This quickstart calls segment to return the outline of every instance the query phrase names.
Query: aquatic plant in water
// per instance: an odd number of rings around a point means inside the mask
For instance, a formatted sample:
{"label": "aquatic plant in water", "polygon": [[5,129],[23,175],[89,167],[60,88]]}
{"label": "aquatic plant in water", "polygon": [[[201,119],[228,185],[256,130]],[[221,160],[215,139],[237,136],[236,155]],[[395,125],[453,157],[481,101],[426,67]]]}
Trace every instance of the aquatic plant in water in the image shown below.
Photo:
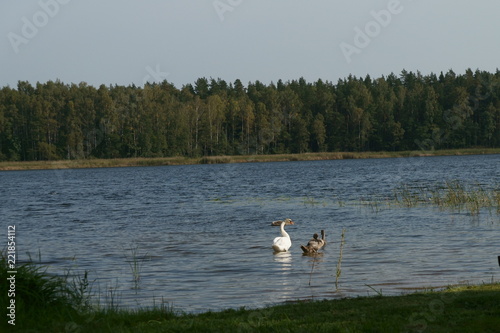
{"label": "aquatic plant in water", "polygon": [[141,277],[141,273],[142,269],[144,263],[147,258],[147,252],[142,258],[139,254],[139,249],[137,245],[135,245],[129,249],[130,251],[130,258],[125,257],[127,261],[131,270],[133,280],[134,284],[134,289],[137,290],[139,289],[139,285]]}
{"label": "aquatic plant in water", "polygon": [[500,213],[500,188],[486,189],[480,184],[466,186],[463,182],[456,180],[447,181],[442,185],[438,185],[433,187],[415,186],[411,187],[407,184],[403,184],[394,190],[394,201],[398,204],[407,207],[414,207],[418,205],[434,205],[440,208],[452,208],[460,211],[463,209],[471,215],[478,215],[483,208],[492,209],[496,209],[496,213]]}
{"label": "aquatic plant in water", "polygon": [[343,249],[345,242],[345,233],[346,229],[344,227],[342,230],[341,239],[340,243],[339,256],[336,268],[336,275],[335,286],[337,291],[339,288],[339,282],[341,274],[341,266],[343,255]]}

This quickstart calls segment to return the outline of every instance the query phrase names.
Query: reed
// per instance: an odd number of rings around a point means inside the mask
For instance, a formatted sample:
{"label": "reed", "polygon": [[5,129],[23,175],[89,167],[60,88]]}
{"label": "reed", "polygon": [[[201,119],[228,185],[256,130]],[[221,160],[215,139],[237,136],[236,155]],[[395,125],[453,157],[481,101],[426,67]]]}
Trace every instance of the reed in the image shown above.
{"label": "reed", "polygon": [[322,205],[324,208],[327,204],[326,201],[320,201],[311,196],[306,196],[308,197],[303,198],[303,203],[305,207],[309,206],[313,207],[318,205]]}
{"label": "reed", "polygon": [[233,163],[233,161],[231,157],[229,156],[205,156],[201,158],[198,163],[201,164],[222,164]]}
{"label": "reed", "polygon": [[[218,312],[210,311],[198,314],[186,314],[175,310],[162,300],[160,304],[148,309],[93,308],[79,311],[74,296],[73,289],[65,278],[51,276],[38,265],[32,262],[17,266],[16,285],[16,327],[8,326],[6,319],[0,321],[0,332],[181,332],[235,332],[235,327],[248,328],[243,331],[275,332],[322,331],[375,331],[379,332],[420,331],[427,330],[438,331],[497,332],[500,315],[498,304],[500,285],[492,280],[491,284],[450,288],[446,290],[387,297],[370,297],[345,298],[340,300],[304,301],[282,304],[262,309],[230,309]],[[0,279],[4,280],[8,271],[5,255],[0,253]],[[6,283],[0,283],[0,306],[5,306],[8,301]],[[88,287],[88,275],[84,274],[81,280],[76,281],[80,293]],[[240,323],[250,323],[243,327]],[[82,282],[84,286],[78,285],[78,281]],[[379,294],[377,290],[367,286]]]}
{"label": "reed", "polygon": [[116,283],[114,284],[116,285],[107,287],[105,295],[105,305],[103,308],[104,311],[111,312],[115,312],[119,311],[119,306],[121,294],[119,291],[118,284]]}
{"label": "reed", "polygon": [[408,207],[413,207],[414,205],[414,200],[411,200],[415,197],[414,196],[406,184],[401,186],[394,190],[394,198],[397,203],[403,206]]}
{"label": "reed", "polygon": [[377,297],[383,297],[382,289],[378,290],[377,290],[373,287],[367,284],[364,285],[368,287],[372,290],[377,294]]}
{"label": "reed", "polygon": [[304,161],[323,160],[350,159],[379,158],[390,158],[405,157],[428,156],[462,155],[481,154],[496,154],[500,153],[500,148],[483,149],[479,148],[474,149],[437,150],[429,151],[369,152],[331,152],[292,154],[254,155],[208,156],[202,157],[192,157],[176,156],[172,157],[138,158],[92,159],[70,160],[42,161],[27,161],[23,162],[15,161],[4,161],[0,162],[0,170],[20,170],[53,169],[88,168],[111,167],[154,166],[196,164],[233,163],[256,162]]}
{"label": "reed", "polygon": [[500,214],[500,188],[499,188],[495,190],[493,194],[493,200],[494,204],[496,207],[497,214]]}
{"label": "reed", "polygon": [[368,205],[374,213],[379,213],[382,209],[383,204],[381,201],[377,200],[373,200],[371,201],[367,201],[366,205]]}
{"label": "reed", "polygon": [[[76,318],[80,316],[80,310],[84,309],[85,301],[84,295],[88,286],[68,283],[69,273],[63,277],[49,275],[46,271],[45,267],[38,265],[31,261],[21,264],[16,267],[15,281],[15,294],[14,298],[7,297],[8,293],[9,284],[4,282],[7,278],[11,276],[8,269],[6,255],[2,252],[0,255],[0,287],[0,306],[5,310],[13,298],[15,301],[15,328],[20,329],[34,327],[46,327],[50,326],[55,322],[65,322],[69,318]],[[2,327],[12,329],[12,326],[7,326],[7,320],[2,320],[0,324],[0,332]],[[86,275],[83,279],[87,279]],[[86,283],[82,280],[78,281]]]}
{"label": "reed", "polygon": [[418,205],[434,205],[442,209],[449,208],[455,209],[459,211],[463,210],[467,211],[470,215],[478,215],[483,208],[490,209],[496,209],[496,213],[500,213],[500,188],[486,189],[480,184],[470,185],[466,186],[463,182],[456,180],[443,182],[445,184],[432,187],[411,187],[404,183],[394,190],[394,201],[401,206],[410,207],[414,207]]}
{"label": "reed", "polygon": [[314,270],[318,255],[318,252],[317,252],[313,254],[313,260],[311,268],[309,280],[308,285],[311,286],[312,276]]}
{"label": "reed", "polygon": [[[67,272],[63,279],[64,282],[72,292],[73,302],[78,311],[83,312],[88,310],[92,308],[92,297],[93,293],[92,288],[95,281],[90,281],[88,275],[89,271],[85,270],[82,276],[80,274],[72,275],[71,271],[67,271]],[[72,277],[70,280],[70,275]]]}
{"label": "reed", "polygon": [[140,287],[141,274],[142,270],[144,264],[147,259],[148,254],[142,255],[142,257],[139,253],[139,246],[135,245],[129,249],[130,253],[130,257],[124,256],[129,265],[132,275],[132,280],[134,284],[133,290],[134,289],[137,291]]}
{"label": "reed", "polygon": [[339,288],[339,283],[341,275],[342,270],[341,269],[341,265],[343,257],[343,249],[345,242],[345,235],[346,229],[344,228],[343,227],[341,235],[341,239],[339,247],[339,257],[337,262],[335,280],[335,287],[337,291]]}

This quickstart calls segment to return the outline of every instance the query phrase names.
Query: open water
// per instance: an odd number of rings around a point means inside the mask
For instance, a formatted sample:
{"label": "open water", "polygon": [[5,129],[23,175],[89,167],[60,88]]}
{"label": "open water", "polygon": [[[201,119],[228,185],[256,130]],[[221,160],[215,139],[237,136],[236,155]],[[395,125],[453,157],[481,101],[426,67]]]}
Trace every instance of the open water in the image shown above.
{"label": "open water", "polygon": [[[418,187],[434,187],[448,180],[460,180],[463,184],[482,185],[486,190],[500,185],[500,155],[480,156],[426,157],[407,158],[231,164],[0,172],[0,207],[1,225],[7,238],[7,225],[15,225],[18,261],[26,261],[29,257],[46,265],[49,273],[82,276],[87,270],[95,301],[102,306],[145,307],[165,303],[188,312],[262,306],[301,299],[315,299],[382,294],[395,295],[421,288],[438,287],[453,284],[497,281],[500,274],[496,256],[500,255],[500,219],[496,211],[483,210],[475,217],[464,210],[442,209],[425,206],[407,208],[392,204],[393,192],[402,184]],[[291,217],[297,225],[285,227],[293,242],[290,252],[274,255],[270,244],[280,229],[270,226],[271,221]],[[313,234],[326,229],[328,243],[321,255],[315,258],[301,255],[300,244],[306,244]],[[343,227],[345,234],[339,289],[335,287],[340,237]]]}

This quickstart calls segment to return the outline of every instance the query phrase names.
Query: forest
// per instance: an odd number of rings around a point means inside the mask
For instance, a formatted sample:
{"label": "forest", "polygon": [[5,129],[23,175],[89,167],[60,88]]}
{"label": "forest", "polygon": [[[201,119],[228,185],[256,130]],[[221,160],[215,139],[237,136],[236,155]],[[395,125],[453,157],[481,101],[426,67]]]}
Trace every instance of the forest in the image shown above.
{"label": "forest", "polygon": [[404,70],[398,75],[392,74],[378,78],[349,76],[335,83],[326,81],[307,82],[303,79],[265,84],[258,81],[248,83],[246,88],[240,80],[230,83],[220,79],[199,78],[192,84],[186,84],[179,88],[166,81],[138,86],[102,85],[97,88],[83,82],[66,84],[57,80],[33,85],[25,81],[19,81],[16,88],[5,86],[0,91],[0,161],[16,161],[106,158],[230,155],[349,151],[381,151],[426,150],[477,147],[500,147],[500,72],[469,71],[459,75],[450,70],[445,73],[425,75]]}

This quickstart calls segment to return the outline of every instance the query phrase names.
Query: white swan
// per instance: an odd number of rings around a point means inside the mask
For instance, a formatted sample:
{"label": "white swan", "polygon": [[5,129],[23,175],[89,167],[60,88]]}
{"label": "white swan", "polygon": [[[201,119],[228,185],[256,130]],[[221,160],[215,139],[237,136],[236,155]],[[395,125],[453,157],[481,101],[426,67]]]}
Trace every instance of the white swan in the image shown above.
{"label": "white swan", "polygon": [[[282,237],[276,237],[273,241],[272,248],[277,252],[287,252],[288,250],[291,246],[291,239],[287,232],[284,230],[284,226],[287,225],[292,225],[295,223],[290,219],[285,219],[284,221],[280,221],[280,225],[281,233]],[[272,225],[276,225],[274,221]]]}

